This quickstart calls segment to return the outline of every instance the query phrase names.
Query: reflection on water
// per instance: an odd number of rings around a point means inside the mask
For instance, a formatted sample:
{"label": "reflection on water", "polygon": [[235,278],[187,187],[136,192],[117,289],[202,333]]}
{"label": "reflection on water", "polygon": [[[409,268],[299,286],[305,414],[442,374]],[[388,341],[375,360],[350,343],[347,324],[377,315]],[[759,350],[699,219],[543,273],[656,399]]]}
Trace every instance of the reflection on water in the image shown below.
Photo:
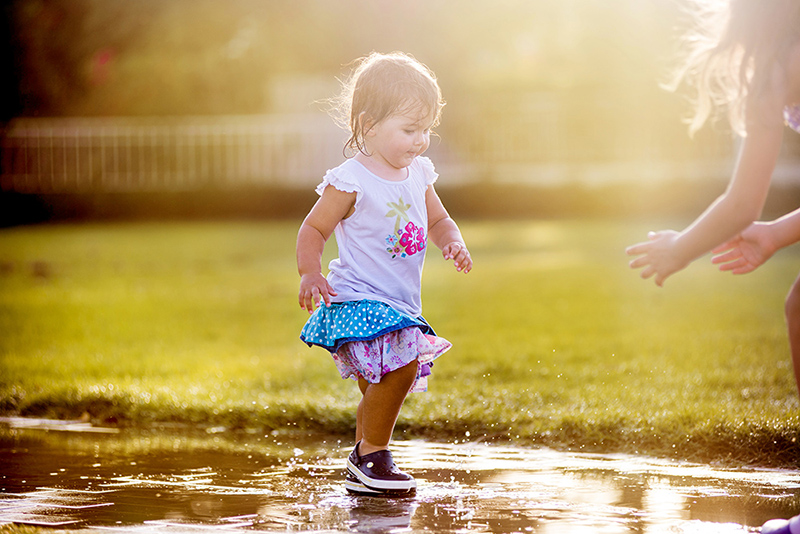
{"label": "reflection on water", "polygon": [[351,445],[317,437],[301,441],[291,436],[211,436],[199,438],[176,434],[147,434],[127,432],[111,435],[6,429],[0,432],[0,521],[77,528],[171,532],[215,529],[283,532],[308,531],[390,533],[398,532],[587,533],[753,533],[767,519],[800,513],[800,472],[783,470],[729,469],[631,456],[578,454],[471,443],[453,445],[404,440],[394,444],[395,459],[419,480],[416,497],[395,499],[348,496],[343,487],[344,460]]}

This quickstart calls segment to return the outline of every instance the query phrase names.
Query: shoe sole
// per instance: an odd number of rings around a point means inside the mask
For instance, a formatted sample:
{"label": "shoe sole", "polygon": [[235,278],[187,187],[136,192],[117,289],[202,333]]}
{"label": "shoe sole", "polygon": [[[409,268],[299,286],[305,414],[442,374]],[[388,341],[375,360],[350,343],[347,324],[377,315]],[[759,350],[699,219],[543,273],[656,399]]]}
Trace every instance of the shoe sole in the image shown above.
{"label": "shoe sole", "polygon": [[348,474],[345,481],[345,488],[349,494],[356,496],[364,496],[380,498],[395,498],[410,497],[416,495],[416,489],[412,489],[407,491],[400,491],[396,490],[382,491],[374,490],[366,487],[357,479]]}
{"label": "shoe sole", "polygon": [[409,493],[416,490],[416,481],[412,478],[406,481],[396,481],[370,478],[361,472],[348,458],[347,463],[348,472],[360,482],[364,486],[370,490],[380,492],[392,492]]}
{"label": "shoe sole", "polygon": [[383,495],[383,492],[370,489],[363,485],[359,480],[351,476],[353,475],[348,475],[345,480],[345,488],[347,491],[349,493],[357,495],[378,496]]}

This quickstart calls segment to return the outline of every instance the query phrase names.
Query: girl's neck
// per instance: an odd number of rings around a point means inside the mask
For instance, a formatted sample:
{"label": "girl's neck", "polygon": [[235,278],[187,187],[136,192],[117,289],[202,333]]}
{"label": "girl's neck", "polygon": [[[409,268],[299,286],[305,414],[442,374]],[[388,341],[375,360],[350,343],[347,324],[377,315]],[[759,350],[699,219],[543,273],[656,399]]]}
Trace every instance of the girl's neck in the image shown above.
{"label": "girl's neck", "polygon": [[360,163],[372,173],[381,178],[388,181],[393,181],[397,182],[405,180],[408,176],[408,167],[398,168],[394,167],[385,162],[379,161],[376,157],[366,155],[359,151],[353,158]]}

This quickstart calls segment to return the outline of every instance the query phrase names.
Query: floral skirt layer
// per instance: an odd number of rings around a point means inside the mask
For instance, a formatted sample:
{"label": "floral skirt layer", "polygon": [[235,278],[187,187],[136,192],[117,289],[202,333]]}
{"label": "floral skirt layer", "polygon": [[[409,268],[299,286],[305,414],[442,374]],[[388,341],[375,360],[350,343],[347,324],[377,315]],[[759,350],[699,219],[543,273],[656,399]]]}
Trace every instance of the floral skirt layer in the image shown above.
{"label": "floral skirt layer", "polygon": [[300,339],[309,345],[318,345],[330,351],[342,378],[364,379],[370,383],[378,383],[385,374],[403,367],[417,359],[418,363],[417,378],[409,391],[418,392],[427,391],[427,378],[431,373],[432,362],[451,347],[450,342],[438,336],[422,317],[416,318],[400,313],[386,304],[370,300],[359,300],[318,307],[302,329]]}

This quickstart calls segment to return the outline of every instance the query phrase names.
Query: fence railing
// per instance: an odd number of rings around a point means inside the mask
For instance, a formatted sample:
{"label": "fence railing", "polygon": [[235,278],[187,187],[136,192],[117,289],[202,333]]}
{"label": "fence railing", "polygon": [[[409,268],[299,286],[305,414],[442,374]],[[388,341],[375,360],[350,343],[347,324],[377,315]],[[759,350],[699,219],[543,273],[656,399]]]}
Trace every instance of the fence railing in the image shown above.
{"label": "fence railing", "polygon": [[[341,163],[345,134],[324,114],[274,115],[153,118],[112,117],[104,118],[15,118],[3,132],[0,190],[30,193],[128,192],[218,189],[273,186],[307,188],[318,184],[325,171]],[[446,139],[434,140],[428,152],[447,186],[480,181],[549,185],[571,182],[598,184],[643,179],[655,182],[678,178],[703,179],[711,176],[727,180],[732,162],[730,147],[721,145],[697,158],[670,158],[662,140],[646,136],[638,139],[639,145],[625,147],[628,152],[640,155],[626,160],[624,150],[610,150],[617,158],[597,162],[586,158],[570,161],[565,154],[575,149],[564,128],[559,129],[556,122],[537,129],[525,123],[499,132],[491,132],[472,151],[462,132],[449,132]],[[775,178],[793,180],[800,174],[800,163],[794,155],[780,163]]]}
{"label": "fence railing", "polygon": [[296,185],[300,187],[318,183],[325,170],[338,164],[342,158],[343,134],[325,115],[259,116],[156,118],[76,118],[52,119],[30,118],[16,119],[10,123],[3,137],[0,189],[29,193],[99,191],[135,191],[215,188],[235,186]]}

